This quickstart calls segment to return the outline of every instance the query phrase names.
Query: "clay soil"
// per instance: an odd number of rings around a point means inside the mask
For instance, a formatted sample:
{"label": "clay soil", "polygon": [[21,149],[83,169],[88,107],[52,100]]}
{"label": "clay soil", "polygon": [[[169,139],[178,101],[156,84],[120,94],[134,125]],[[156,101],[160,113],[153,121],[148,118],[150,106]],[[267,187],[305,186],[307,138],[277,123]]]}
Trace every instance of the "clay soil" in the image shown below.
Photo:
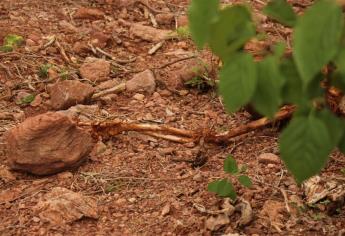
{"label": "clay soil", "polygon": [[[17,179],[6,183],[0,181],[0,192],[12,192],[11,200],[0,204],[0,235],[227,235],[341,235],[345,227],[344,207],[340,207],[336,214],[331,215],[319,208],[306,207],[302,189],[297,185],[282,163],[273,164],[259,163],[257,157],[263,153],[279,153],[277,141],[281,124],[277,124],[235,138],[226,146],[206,144],[203,154],[207,159],[206,163],[197,167],[193,165],[197,152],[198,144],[179,144],[131,132],[102,140],[106,146],[104,152],[93,156],[77,170],[51,176],[39,177],[19,172],[11,172]],[[184,61],[159,69],[163,65],[191,53],[198,53],[199,57],[209,61],[215,72],[219,64],[208,51],[198,52],[189,38],[182,37],[166,41],[154,55],[147,55],[155,43],[143,41],[128,34],[128,28],[119,23],[120,19],[128,23],[141,22],[151,26],[150,17],[145,17],[145,11],[156,14],[138,3],[119,8],[119,1],[69,0],[42,1],[38,0],[0,0],[0,45],[5,35],[10,33],[33,39],[55,35],[66,52],[74,61],[73,65],[65,61],[59,49],[55,45],[36,51],[27,51],[24,45],[9,53],[0,52],[0,114],[8,114],[0,116],[0,145],[4,145],[1,137],[9,129],[26,118],[50,110],[47,96],[38,106],[17,105],[15,101],[17,94],[22,91],[36,94],[45,93],[47,85],[55,81],[35,79],[41,65],[49,63],[65,68],[71,72],[71,79],[81,79],[76,71],[87,56],[96,56],[92,51],[76,52],[72,47],[77,41],[88,43],[90,30],[97,29],[111,36],[111,42],[103,49],[121,61],[136,57],[135,61],[122,63],[122,67],[113,67],[111,77],[120,81],[129,80],[136,72],[152,68],[158,81],[156,93],[146,94],[142,101],[133,98],[133,93],[121,93],[111,102],[93,102],[101,108],[103,116],[143,122],[154,122],[185,129],[196,130],[211,128],[219,132],[247,123],[252,118],[245,110],[231,115],[226,113],[215,88],[204,91],[188,87],[173,89],[164,83]],[[233,179],[239,198],[246,199],[252,207],[253,220],[247,225],[240,227],[237,223],[241,216],[238,211],[230,217],[230,222],[213,231],[209,230],[204,223],[212,216],[197,209],[195,203],[209,210],[219,210],[224,200],[207,191],[207,183],[226,176],[223,171],[223,161],[229,154],[233,155],[239,164],[248,166],[247,172],[253,183],[252,188],[244,188]],[[97,200],[99,219],[84,218],[69,224],[58,226],[42,222],[32,209],[46,192],[57,186],[64,187]],[[266,19],[258,17],[259,28],[270,36],[264,41],[248,46],[248,50],[259,56],[263,51],[268,50],[274,41],[283,39],[290,43],[290,31]],[[150,1],[148,6],[157,10],[170,11],[176,18],[187,13],[188,2],[183,0]],[[321,177],[337,176],[342,177],[341,169],[345,167],[345,158],[335,151]],[[97,8],[106,13],[104,18],[96,20],[73,19],[73,13],[82,6]],[[292,197],[300,200],[303,207],[296,211],[287,212],[285,205]],[[78,32],[67,31],[61,23],[64,19],[78,28]],[[0,146],[0,164],[6,166],[7,162],[2,146]],[[170,24],[159,25],[158,28],[176,30],[174,19]],[[280,209],[264,209],[270,201],[279,204]],[[262,1],[248,1],[254,9],[261,9]],[[303,11],[304,1],[296,1],[296,11]],[[264,212],[267,211],[276,212],[271,218]],[[217,73],[210,73],[210,79],[216,79]],[[90,119],[101,119],[90,114]]]}

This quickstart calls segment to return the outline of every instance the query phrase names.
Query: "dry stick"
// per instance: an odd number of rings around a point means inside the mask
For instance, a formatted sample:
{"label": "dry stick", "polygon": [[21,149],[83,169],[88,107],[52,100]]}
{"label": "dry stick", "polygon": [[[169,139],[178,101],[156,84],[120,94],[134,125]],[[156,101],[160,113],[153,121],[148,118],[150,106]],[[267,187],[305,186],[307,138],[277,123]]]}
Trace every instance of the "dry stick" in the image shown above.
{"label": "dry stick", "polygon": [[95,100],[99,98],[110,94],[119,93],[125,90],[126,88],[126,83],[122,83],[114,87],[104,90],[101,91],[94,94],[93,93],[92,100]]}
{"label": "dry stick", "polygon": [[163,125],[136,123],[129,122],[118,120],[101,122],[79,122],[78,126],[88,126],[92,127],[94,132],[100,135],[117,135],[125,131],[134,131],[175,142],[183,143],[196,142],[202,137],[204,137],[205,142],[220,144],[229,142],[231,138],[241,135],[268,125],[291,117],[295,109],[295,106],[285,106],[276,114],[274,119],[263,118],[238,127],[221,134],[213,134],[209,132],[195,131],[180,129]]}
{"label": "dry stick", "polygon": [[98,47],[95,48],[96,52],[98,52],[106,56],[112,60],[117,63],[124,64],[133,62],[137,59],[135,57],[127,60],[123,60],[116,58],[109,53],[105,52],[105,51]]}
{"label": "dry stick", "polygon": [[71,60],[67,55],[64,49],[58,41],[58,40],[53,41],[55,42],[55,44],[58,48],[62,56],[65,61],[65,62],[70,63],[71,61]]}
{"label": "dry stick", "polygon": [[193,56],[190,56],[182,58],[177,59],[173,61],[167,63],[159,67],[155,68],[152,69],[162,69],[169,66],[182,61],[188,60],[194,58],[198,57],[195,55],[191,55]]}

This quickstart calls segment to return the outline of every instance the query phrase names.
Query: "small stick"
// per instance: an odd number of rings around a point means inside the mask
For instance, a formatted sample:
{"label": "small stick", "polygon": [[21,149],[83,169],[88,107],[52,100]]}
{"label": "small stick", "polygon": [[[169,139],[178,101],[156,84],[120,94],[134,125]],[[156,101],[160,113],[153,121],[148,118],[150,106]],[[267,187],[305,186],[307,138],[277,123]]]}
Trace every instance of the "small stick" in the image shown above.
{"label": "small stick", "polygon": [[167,63],[157,68],[153,68],[156,69],[162,69],[164,68],[172,65],[179,62],[191,59],[196,58],[196,55],[191,55],[193,56],[190,56],[182,58],[177,59],[173,61]]}
{"label": "small stick", "polygon": [[133,62],[137,59],[135,57],[128,60],[124,60],[118,59],[113,56],[109,53],[106,52],[98,47],[96,47],[95,50],[100,53],[106,56],[112,60],[118,63],[120,63],[124,64]]}
{"label": "small stick", "polygon": [[151,22],[153,26],[153,27],[157,28],[158,26],[158,24],[153,14],[151,13],[149,13],[149,15]]}
{"label": "small stick", "polygon": [[62,56],[65,61],[65,62],[70,63],[71,61],[71,60],[67,55],[64,49],[58,41],[59,40],[55,40],[55,44],[58,48]]}
{"label": "small stick", "polygon": [[151,48],[148,53],[149,55],[153,55],[155,53],[163,46],[164,42],[165,41],[162,41],[158,43]]}
{"label": "small stick", "polygon": [[93,94],[92,99],[93,100],[95,100],[101,97],[108,95],[108,94],[117,93],[124,91],[126,88],[126,84],[124,83],[122,83],[114,87],[101,91],[97,93]]}
{"label": "small stick", "polygon": [[291,214],[291,210],[289,206],[287,194],[285,190],[281,188],[280,189],[280,190],[284,198],[285,204],[286,209],[289,214]]}

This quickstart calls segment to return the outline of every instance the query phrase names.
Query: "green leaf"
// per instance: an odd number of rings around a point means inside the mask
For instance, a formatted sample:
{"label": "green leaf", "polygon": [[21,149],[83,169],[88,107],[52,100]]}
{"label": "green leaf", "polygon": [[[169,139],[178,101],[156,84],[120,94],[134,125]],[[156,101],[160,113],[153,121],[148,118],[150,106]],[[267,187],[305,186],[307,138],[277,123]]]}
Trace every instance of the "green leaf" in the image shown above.
{"label": "green leaf", "polygon": [[22,36],[11,34],[7,35],[4,39],[4,45],[13,46],[19,46],[24,40]]}
{"label": "green leaf", "polygon": [[219,91],[223,98],[226,108],[231,112],[238,110],[242,106],[248,103],[251,99],[255,91],[256,85],[257,84],[256,67],[253,59],[251,55],[242,53],[236,56],[231,60],[224,65],[220,72]]}
{"label": "green leaf", "polygon": [[5,52],[12,52],[13,51],[13,47],[9,45],[3,45],[5,46],[0,46],[0,51]]}
{"label": "green leaf", "polygon": [[220,57],[223,61],[227,59],[231,55],[239,49],[241,49],[247,41],[255,35],[255,29],[251,17],[249,10],[245,6],[241,5],[237,5],[230,7],[228,7],[220,11],[218,19],[211,26],[209,44],[213,52]]}
{"label": "green leaf", "polygon": [[247,176],[246,175],[242,175],[238,177],[238,181],[244,186],[248,188],[250,188],[252,185],[251,179]]}
{"label": "green leaf", "polygon": [[225,159],[224,164],[224,171],[230,174],[234,174],[238,173],[239,170],[235,159],[231,156],[229,156]]}
{"label": "green leaf", "polygon": [[204,46],[209,39],[210,35],[210,28],[211,24],[215,19],[217,17],[219,5],[219,0],[192,0],[189,10],[188,14],[189,14],[189,28],[193,39],[198,47],[201,48]]}
{"label": "green leaf", "polygon": [[320,172],[325,165],[329,155],[333,148],[332,140],[325,124],[319,119],[313,115],[309,115],[308,117],[298,116],[293,118],[290,123],[280,136],[280,147],[282,159],[286,165],[288,169],[293,175],[298,183],[300,183]]}
{"label": "green leaf", "polygon": [[281,93],[284,81],[284,80],[280,72],[279,67],[277,61],[274,57],[270,56],[257,64],[258,70],[258,79],[257,86],[254,97],[253,96],[252,102],[255,108],[259,113],[271,118],[273,117],[275,113],[279,108],[282,101],[281,97]]}
{"label": "green leaf", "polygon": [[345,135],[344,133],[340,140],[338,146],[339,150],[344,154],[345,154]]}
{"label": "green leaf", "polygon": [[317,113],[317,117],[326,125],[332,144],[333,147],[338,145],[344,133],[344,131],[345,125],[343,120],[335,116],[332,112],[327,109],[323,109],[325,110],[320,111]]}
{"label": "green leaf", "polygon": [[320,71],[336,54],[340,44],[343,25],[343,18],[341,9],[334,1],[328,0],[322,0],[318,1],[304,13],[304,15],[298,19],[293,36],[293,42],[294,46],[293,50],[293,54],[298,70],[305,85],[309,84]]}
{"label": "green leaf", "polygon": [[34,102],[35,96],[36,95],[31,94],[29,95],[28,95],[22,98],[18,103],[20,105],[26,105],[30,104],[33,100]]}
{"label": "green leaf", "polygon": [[212,182],[208,184],[208,191],[213,192],[217,194],[221,197],[229,197],[233,200],[235,200],[237,196],[236,192],[232,184],[228,180],[224,179],[220,180],[217,180]]}
{"label": "green leaf", "polygon": [[281,64],[280,66],[280,70],[285,80],[284,86],[282,90],[283,92],[283,98],[284,102],[289,103],[295,103],[299,104],[301,99],[303,99],[302,81],[298,73],[295,63],[294,63],[292,58],[288,58],[290,59],[284,59]]}
{"label": "green leaf", "polygon": [[297,17],[293,9],[289,3],[285,0],[271,0],[266,6],[263,10],[263,13],[267,15],[269,17],[287,26],[293,27],[296,23]]}

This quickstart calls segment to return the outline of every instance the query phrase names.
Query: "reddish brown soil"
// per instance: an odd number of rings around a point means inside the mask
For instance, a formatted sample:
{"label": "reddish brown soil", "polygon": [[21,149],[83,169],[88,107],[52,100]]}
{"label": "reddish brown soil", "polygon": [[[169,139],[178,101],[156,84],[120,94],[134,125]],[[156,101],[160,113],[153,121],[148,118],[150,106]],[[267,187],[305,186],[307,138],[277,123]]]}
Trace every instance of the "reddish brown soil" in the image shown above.
{"label": "reddish brown soil", "polygon": [[[303,193],[282,164],[270,166],[258,163],[257,158],[259,154],[267,152],[277,152],[278,127],[268,127],[237,138],[228,146],[206,145],[207,162],[201,168],[192,168],[190,164],[179,159],[192,160],[195,156],[194,146],[173,143],[133,133],[122,134],[105,141],[107,148],[106,152],[89,160],[77,170],[73,171],[73,179],[66,179],[60,175],[37,177],[21,173],[13,172],[17,180],[6,184],[0,181],[0,191],[10,190],[18,196],[11,201],[0,205],[0,235],[220,235],[228,233],[236,233],[248,235],[337,235],[345,228],[344,207],[339,214],[329,216],[321,210],[309,208],[291,215],[284,211],[281,217],[280,233],[260,213],[266,200],[274,200],[284,204],[285,201],[280,189],[286,190],[288,197],[295,195],[303,199]],[[108,4],[101,1],[81,0],[42,1],[38,0],[0,0],[0,43],[8,33],[22,35],[25,39],[55,35],[68,54],[76,58],[76,65],[67,64],[56,47],[52,46],[37,52],[26,52],[24,45],[12,53],[0,53],[0,113],[20,114],[20,110],[24,111],[26,117],[45,112],[49,107],[43,103],[38,107],[16,105],[14,101],[16,94],[22,90],[38,93],[45,91],[48,82],[38,82],[34,79],[40,65],[48,62],[73,70],[79,66],[86,56],[93,56],[92,52],[76,54],[71,48],[76,41],[87,42],[89,36],[85,31],[94,28],[114,36],[111,43],[104,49],[119,59],[138,58],[135,62],[128,63],[129,72],[114,68],[111,76],[121,81],[129,80],[135,71],[158,67],[177,58],[164,53],[181,49],[193,52],[197,50],[189,39],[177,39],[168,41],[151,57],[147,52],[154,44],[129,37],[127,28],[118,26],[120,16],[129,23],[134,22],[146,22],[150,25],[150,20],[145,18],[141,4],[136,4],[125,9],[118,8],[117,4]],[[193,130],[208,127],[221,131],[249,122],[250,116],[245,111],[230,115],[226,114],[214,89],[204,93],[194,89],[187,89],[189,94],[181,96],[178,91],[166,96],[164,85],[159,85],[157,91],[159,95],[147,95],[143,101],[138,101],[132,98],[133,94],[121,93],[111,105],[98,104],[111,116],[123,119],[142,120],[149,117],[171,126]],[[210,181],[226,176],[223,171],[223,160],[231,153],[241,165],[248,165],[248,175],[253,179],[253,187],[249,189],[236,185],[239,196],[249,201],[253,209],[254,220],[249,225],[240,228],[235,225],[241,215],[237,213],[233,215],[230,223],[213,232],[206,229],[205,220],[211,216],[194,208],[193,203],[201,204],[208,210],[218,210],[224,200],[208,192],[207,185]],[[38,220],[32,209],[43,194],[58,185],[92,197],[98,202],[99,219],[82,219],[69,225],[53,226]],[[271,36],[267,41],[253,45],[248,49],[258,55],[276,39],[289,37],[290,32],[266,20],[259,26]],[[94,7],[105,11],[107,18],[95,21],[71,19],[71,14],[81,6]],[[184,0],[150,1],[149,5],[156,9],[168,8],[176,15],[186,13],[188,2]],[[340,171],[345,165],[344,156],[335,152],[322,176],[341,175]],[[0,119],[0,145],[4,145],[1,138],[4,132],[22,119]],[[65,33],[58,24],[63,20],[71,22],[82,30],[76,33]],[[160,70],[155,70],[156,77],[162,81],[167,81],[169,74],[179,65],[173,65]],[[1,147],[0,152],[0,164],[6,165],[6,159]],[[165,206],[170,206],[170,211],[164,216],[160,215]],[[251,1],[255,9],[261,8],[260,1]],[[208,52],[201,52],[201,58],[212,58]],[[175,29],[173,23],[160,28]],[[175,114],[167,115],[167,108]],[[74,74],[72,79],[79,79],[78,75]],[[122,42],[116,43],[114,38],[118,38]],[[302,11],[301,4],[295,9]]]}

